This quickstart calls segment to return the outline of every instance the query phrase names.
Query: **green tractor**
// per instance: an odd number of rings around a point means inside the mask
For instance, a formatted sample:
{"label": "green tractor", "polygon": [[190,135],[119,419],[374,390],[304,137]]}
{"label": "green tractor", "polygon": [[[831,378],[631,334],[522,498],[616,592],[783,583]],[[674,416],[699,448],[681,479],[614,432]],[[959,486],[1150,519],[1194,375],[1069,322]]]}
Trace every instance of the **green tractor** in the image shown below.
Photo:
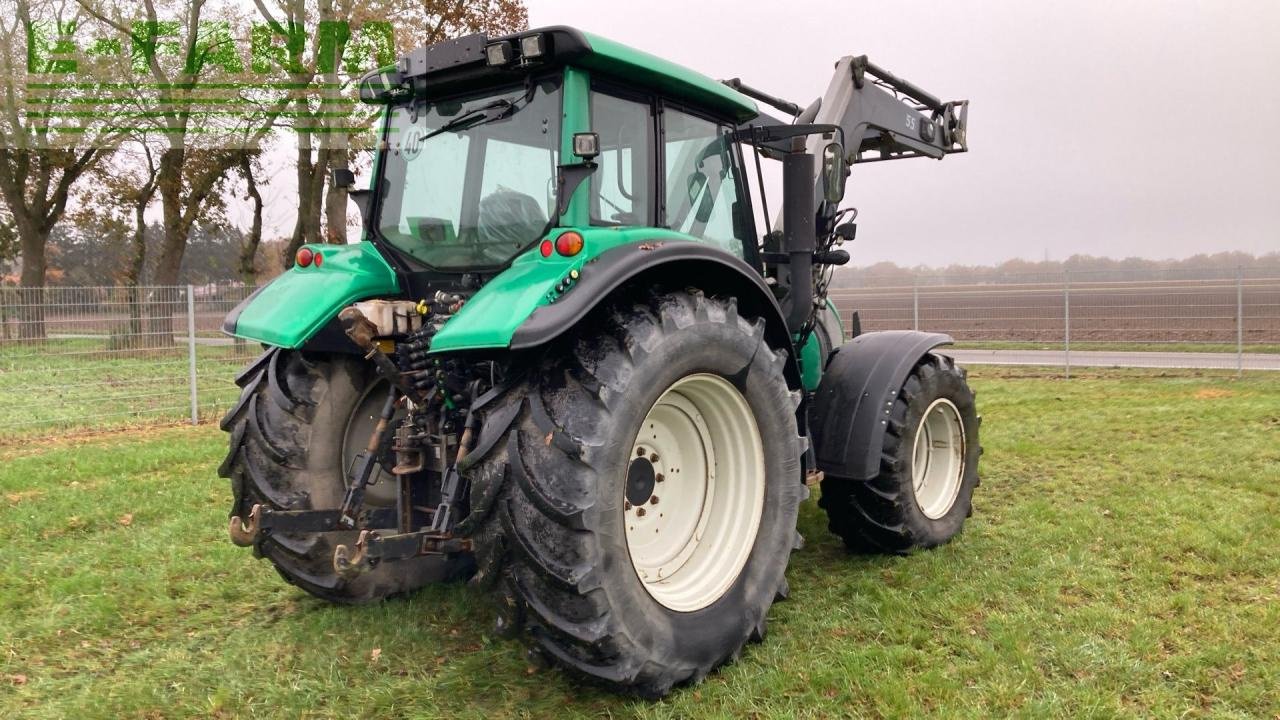
{"label": "green tractor", "polygon": [[[786,595],[788,555],[799,546],[797,508],[819,480],[831,530],[858,552],[904,553],[949,541],[970,513],[979,455],[978,416],[963,370],[936,349],[951,338],[918,332],[859,332],[856,314],[848,332],[825,295],[831,271],[848,261],[854,210],[839,208],[851,164],[919,156],[937,158],[966,149],[967,102],[944,102],[858,56],[840,59],[826,95],[804,108],[734,81],[720,82],[600,37],[563,26],[494,38],[474,35],[418,49],[360,81],[361,101],[386,107],[370,189],[355,190],[349,171],[333,174],[362,212],[365,241],[347,246],[304,246],[291,269],[247,299],[226,318],[225,332],[268,348],[237,379],[244,392],[223,421],[231,447],[221,470],[234,490],[230,537],[270,561],[286,580],[319,597],[344,604],[374,601],[436,582],[465,577],[497,594],[499,629],[527,635],[546,659],[616,689],[651,697],[700,679],[764,635],[768,608]],[[781,164],[782,194],[771,222],[763,177],[765,163]]]}

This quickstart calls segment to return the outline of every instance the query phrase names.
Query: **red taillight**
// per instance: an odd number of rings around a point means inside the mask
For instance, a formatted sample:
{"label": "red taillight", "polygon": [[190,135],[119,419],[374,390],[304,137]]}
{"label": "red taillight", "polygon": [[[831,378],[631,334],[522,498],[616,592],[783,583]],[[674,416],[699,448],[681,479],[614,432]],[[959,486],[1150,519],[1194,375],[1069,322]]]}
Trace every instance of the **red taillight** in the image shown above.
{"label": "red taillight", "polygon": [[323,264],[323,254],[315,251],[313,259],[314,266],[318,268]]}
{"label": "red taillight", "polygon": [[544,239],[540,245],[540,254],[544,257],[550,257],[554,248],[552,241]]}
{"label": "red taillight", "polygon": [[315,256],[311,249],[304,247],[299,249],[296,255],[295,261],[298,266],[305,268],[311,265]]}
{"label": "red taillight", "polygon": [[584,241],[581,235],[576,232],[570,231],[562,234],[555,240],[555,248],[558,253],[563,256],[570,257],[580,253],[584,246]]}

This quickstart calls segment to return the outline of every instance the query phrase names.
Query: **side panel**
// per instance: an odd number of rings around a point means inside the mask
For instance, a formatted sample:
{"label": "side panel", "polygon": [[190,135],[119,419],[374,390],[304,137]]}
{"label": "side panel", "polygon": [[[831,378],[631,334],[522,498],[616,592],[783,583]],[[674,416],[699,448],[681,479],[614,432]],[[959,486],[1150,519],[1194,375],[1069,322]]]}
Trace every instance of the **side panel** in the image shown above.
{"label": "side panel", "polygon": [[319,267],[294,267],[260,289],[235,308],[224,321],[223,331],[229,335],[295,350],[303,345],[346,305],[366,298],[391,296],[399,294],[399,285],[394,271],[371,243],[363,242],[351,245],[313,245],[308,247],[323,259]]}
{"label": "side panel", "polygon": [[828,297],[824,307],[820,314],[818,325],[801,348],[799,358],[804,388],[811,392],[818,388],[823,372],[828,348],[824,347],[824,343],[818,334],[824,330],[828,335],[831,350],[844,344],[847,337],[842,321],[832,301]]}
{"label": "side panel", "polygon": [[948,335],[910,331],[888,331],[863,334],[836,350],[827,366],[815,396],[811,422],[818,468],[831,476],[856,480],[870,480],[879,473],[880,456],[887,424],[888,412],[907,377],[918,360],[935,347],[954,342]]}
{"label": "side panel", "polygon": [[[537,245],[522,254],[504,271],[486,283],[440,331],[432,340],[432,353],[511,347],[517,331],[538,309],[555,303],[567,296],[594,292],[588,288],[578,288],[596,274],[592,264],[598,263],[603,254],[624,245],[644,245],[659,246],[666,243],[694,244],[709,247],[688,236],[668,230],[649,228],[583,228],[576,230],[584,237],[584,249],[576,256],[564,257],[554,252],[548,257],[542,257]],[[548,234],[552,241],[568,229],[560,229]],[[571,277],[576,271],[578,279]]]}

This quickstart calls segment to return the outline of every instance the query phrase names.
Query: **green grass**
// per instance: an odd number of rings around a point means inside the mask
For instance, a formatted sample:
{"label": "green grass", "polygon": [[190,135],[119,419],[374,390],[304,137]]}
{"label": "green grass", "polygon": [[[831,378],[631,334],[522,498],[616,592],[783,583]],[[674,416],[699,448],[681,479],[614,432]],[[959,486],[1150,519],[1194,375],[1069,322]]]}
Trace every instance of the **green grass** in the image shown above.
{"label": "green grass", "polygon": [[493,638],[488,602],[466,586],[439,586],[372,607],[335,607],[310,599],[224,538],[229,489],[215,475],[225,439],[214,429],[166,428],[0,451],[0,718],[193,717],[837,717],[1277,717],[1280,699],[1280,385],[1273,377],[1115,371],[1065,382],[1031,369],[983,369],[972,374],[984,420],[983,481],[966,532],[948,547],[904,558],[850,557],[828,533],[812,499],[802,507],[801,528],[808,541],[789,568],[791,598],[771,610],[769,637],[703,683],[655,703],[615,697],[527,663],[520,643]]}
{"label": "green grass", "polygon": [[[105,340],[79,338],[48,340],[37,344],[14,344],[0,347],[0,446],[56,431],[67,432],[179,421],[190,418],[189,357],[185,341],[161,348],[111,350]],[[201,414],[214,418],[238,397],[238,390],[231,381],[237,370],[261,351],[257,344],[216,346],[197,344],[196,366]]]}
{"label": "green grass", "polygon": [[[1133,342],[1073,341],[1070,347],[1072,351],[1149,352],[1192,352],[1237,353],[1237,345],[1233,343],[1175,342]],[[974,340],[956,342],[953,347],[962,349],[1009,350],[1047,350],[1060,351],[1064,349],[1064,342],[1014,341],[990,341]],[[1242,351],[1247,354],[1256,353],[1280,353],[1280,344],[1255,343],[1243,345]]]}

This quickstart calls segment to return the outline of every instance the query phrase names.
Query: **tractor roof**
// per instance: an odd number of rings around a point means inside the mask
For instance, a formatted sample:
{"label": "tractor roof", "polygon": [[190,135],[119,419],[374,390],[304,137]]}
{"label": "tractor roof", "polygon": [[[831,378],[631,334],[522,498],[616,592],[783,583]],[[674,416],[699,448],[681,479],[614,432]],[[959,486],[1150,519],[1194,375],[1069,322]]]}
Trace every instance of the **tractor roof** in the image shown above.
{"label": "tractor roof", "polygon": [[[484,84],[515,75],[527,73],[547,64],[576,66],[610,76],[615,81],[658,91],[695,106],[725,114],[740,122],[755,118],[759,113],[756,103],[745,95],[709,77],[669,61],[597,35],[564,26],[551,26],[493,38],[478,33],[416,49],[401,58],[396,68],[402,79],[421,91],[452,89],[460,86]],[[498,66],[488,62],[486,50],[494,45],[505,45],[509,50],[508,61]],[[522,40],[541,37],[540,56],[528,59],[523,53]]]}

